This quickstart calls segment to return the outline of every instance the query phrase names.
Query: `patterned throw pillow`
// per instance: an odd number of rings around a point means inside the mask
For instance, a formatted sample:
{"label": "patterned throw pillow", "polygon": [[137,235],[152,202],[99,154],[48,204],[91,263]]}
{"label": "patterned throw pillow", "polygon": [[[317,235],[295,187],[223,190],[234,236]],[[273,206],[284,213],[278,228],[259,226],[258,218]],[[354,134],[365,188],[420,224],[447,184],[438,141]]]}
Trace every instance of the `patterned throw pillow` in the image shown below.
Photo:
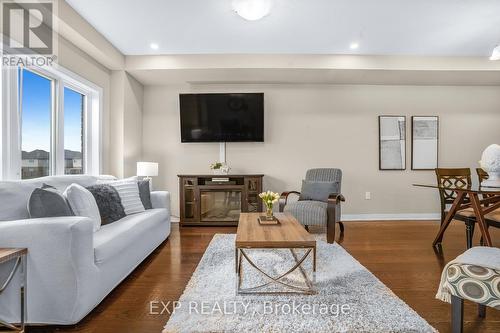
{"label": "patterned throw pillow", "polygon": [[115,188],[119,195],[121,200],[121,203],[124,209],[126,215],[128,215],[145,211],[145,209],[140,198],[138,185],[137,180],[125,179],[126,180],[111,181],[99,182],[99,184],[106,184],[110,185]]}
{"label": "patterned throw pillow", "polygon": [[106,225],[121,219],[126,216],[124,209],[121,202],[120,196],[115,188],[108,184],[99,184],[86,187],[92,194],[96,201],[99,211],[101,218],[101,225]]}

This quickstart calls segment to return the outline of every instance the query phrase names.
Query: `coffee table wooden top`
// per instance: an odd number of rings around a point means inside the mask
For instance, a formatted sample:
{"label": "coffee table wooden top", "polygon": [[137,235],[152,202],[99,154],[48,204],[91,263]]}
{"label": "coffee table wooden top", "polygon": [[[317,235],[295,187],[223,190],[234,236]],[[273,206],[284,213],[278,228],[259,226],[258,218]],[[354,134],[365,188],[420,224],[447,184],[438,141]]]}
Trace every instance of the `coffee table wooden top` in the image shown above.
{"label": "coffee table wooden top", "polygon": [[3,263],[26,254],[27,254],[27,249],[25,248],[0,248],[0,263]]}
{"label": "coffee table wooden top", "polygon": [[257,218],[265,213],[241,213],[237,230],[236,247],[261,248],[289,248],[312,247],[316,247],[316,242],[313,236],[308,233],[305,229],[292,215],[285,213],[277,213],[275,215],[281,223],[277,225],[260,225]]}

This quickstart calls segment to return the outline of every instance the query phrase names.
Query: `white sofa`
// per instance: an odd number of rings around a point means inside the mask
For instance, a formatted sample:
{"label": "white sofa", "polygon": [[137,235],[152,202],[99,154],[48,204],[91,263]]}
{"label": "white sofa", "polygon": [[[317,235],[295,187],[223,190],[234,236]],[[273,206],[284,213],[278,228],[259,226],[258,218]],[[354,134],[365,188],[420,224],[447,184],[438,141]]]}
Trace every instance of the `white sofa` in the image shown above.
{"label": "white sofa", "polygon": [[[164,191],[151,192],[152,209],[140,213],[127,216],[120,220],[102,227],[94,233],[92,229],[92,222],[87,218],[77,216],[48,218],[30,219],[27,210],[27,202],[33,189],[45,183],[53,186],[62,191],[73,182],[87,187],[94,184],[100,179],[112,176],[46,176],[32,180],[0,182],[0,247],[28,247],[27,322],[33,324],[75,324],[83,318],[97,305],[156,248],[170,235],[170,194]],[[12,281],[10,286],[0,297],[0,319],[19,323],[19,314],[20,304],[18,287],[21,280],[19,276]],[[5,278],[9,267],[0,267],[0,284]]]}

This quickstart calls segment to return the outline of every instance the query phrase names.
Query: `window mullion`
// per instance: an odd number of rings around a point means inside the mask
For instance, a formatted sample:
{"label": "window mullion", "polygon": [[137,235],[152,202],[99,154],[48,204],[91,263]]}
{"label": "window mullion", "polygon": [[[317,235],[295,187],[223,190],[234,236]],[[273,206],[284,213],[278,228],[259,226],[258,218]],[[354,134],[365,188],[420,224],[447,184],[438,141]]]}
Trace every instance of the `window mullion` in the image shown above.
{"label": "window mullion", "polygon": [[54,162],[53,164],[55,168],[53,174],[61,175],[64,174],[65,161],[64,160],[64,107],[63,109],[64,101],[64,86],[60,80],[54,80],[55,88],[55,110],[53,138],[54,138]]}

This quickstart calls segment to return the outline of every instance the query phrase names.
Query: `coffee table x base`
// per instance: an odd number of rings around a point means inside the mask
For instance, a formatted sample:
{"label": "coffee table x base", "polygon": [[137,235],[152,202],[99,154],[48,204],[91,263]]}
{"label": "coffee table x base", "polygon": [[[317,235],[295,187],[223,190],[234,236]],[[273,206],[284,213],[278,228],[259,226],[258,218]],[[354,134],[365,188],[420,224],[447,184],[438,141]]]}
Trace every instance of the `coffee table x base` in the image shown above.
{"label": "coffee table x base", "polygon": [[[274,278],[253,262],[244,248],[236,248],[235,256],[236,272],[237,276],[236,289],[238,295],[249,294],[269,295],[296,294],[315,294],[316,292],[313,285],[315,279],[316,265],[316,247],[301,247],[306,251],[300,259],[293,248],[285,248],[290,250],[295,263],[291,268],[284,273]],[[242,263],[243,260],[245,260],[269,281],[265,283],[256,286],[245,288],[240,287],[243,278]],[[297,269],[301,274],[307,287],[300,287],[292,285],[283,281],[284,278],[296,271]],[[310,280],[302,265],[303,263],[312,253],[313,259],[313,281]],[[263,289],[272,285],[278,285],[286,289],[286,291],[263,291]],[[252,250],[271,250],[268,248],[259,249],[251,247]]]}

